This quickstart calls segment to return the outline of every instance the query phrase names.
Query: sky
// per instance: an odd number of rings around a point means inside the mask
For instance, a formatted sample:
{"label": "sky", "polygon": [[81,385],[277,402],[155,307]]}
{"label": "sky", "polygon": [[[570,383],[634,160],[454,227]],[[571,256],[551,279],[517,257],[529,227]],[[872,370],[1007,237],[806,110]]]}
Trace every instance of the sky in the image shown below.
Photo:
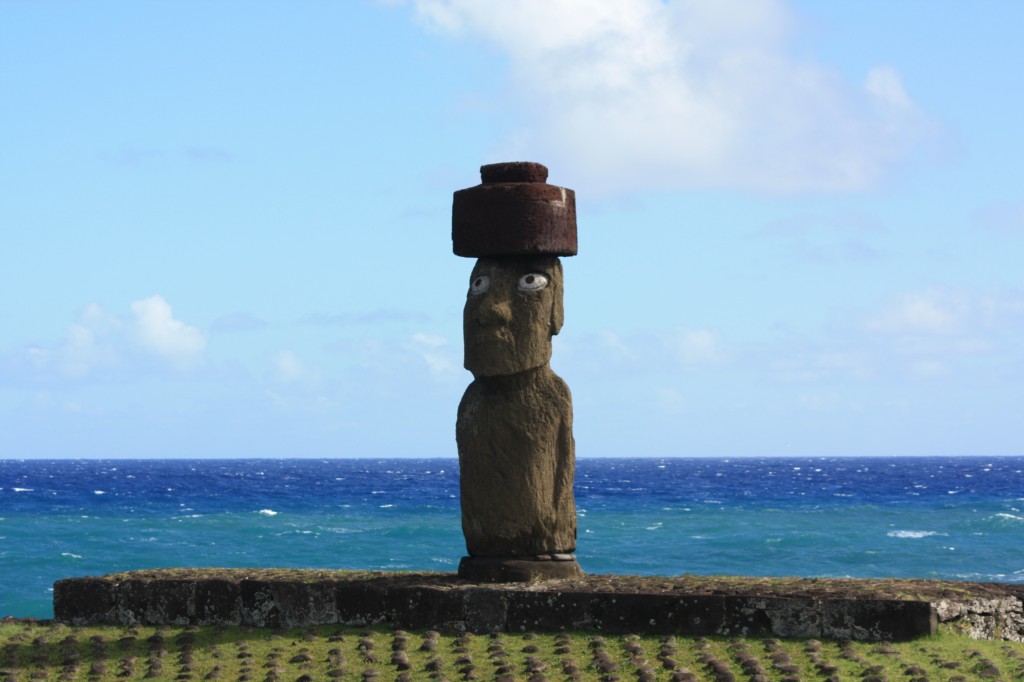
{"label": "sky", "polygon": [[1024,455],[1024,184],[1021,180],[1024,108],[1024,3],[832,3],[774,0],[426,0],[93,2],[0,0],[0,458],[455,457],[455,407],[472,377],[462,366],[461,317],[473,261],[452,255],[450,233],[452,191],[478,184],[481,164],[525,159],[549,166],[549,182],[577,192],[579,256],[564,259],[566,322],[554,345],[552,367],[573,390],[577,457]]}

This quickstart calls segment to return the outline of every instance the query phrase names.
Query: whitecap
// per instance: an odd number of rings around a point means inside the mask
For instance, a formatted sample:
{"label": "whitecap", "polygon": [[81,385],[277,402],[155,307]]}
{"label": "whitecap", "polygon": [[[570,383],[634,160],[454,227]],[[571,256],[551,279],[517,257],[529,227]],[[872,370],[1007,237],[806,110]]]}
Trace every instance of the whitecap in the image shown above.
{"label": "whitecap", "polygon": [[647,530],[652,531],[660,529],[662,527],[662,523],[661,522],[657,522],[650,526],[648,526],[644,529]]}
{"label": "whitecap", "polygon": [[62,551],[61,556],[76,559],[81,559],[82,557],[83,556],[72,553],[68,552],[63,552]]}
{"label": "whitecap", "polygon": [[392,508],[396,505],[390,504],[383,504],[385,505],[380,505],[379,508],[383,509]]}
{"label": "whitecap", "polygon": [[933,531],[922,531],[900,530],[894,530],[887,533],[888,537],[917,539],[930,536],[943,535],[947,534]]}
{"label": "whitecap", "polygon": [[271,509],[262,509],[257,512],[260,514],[268,516],[274,516],[280,513]]}
{"label": "whitecap", "polygon": [[1002,519],[1012,521],[1024,521],[1024,517],[1018,516],[1012,514],[1006,513],[998,513],[991,517],[993,519]]}
{"label": "whitecap", "polygon": [[24,488],[14,487],[12,488],[13,492],[30,492],[34,491],[34,489],[28,488]]}
{"label": "whitecap", "polygon": [[94,494],[97,495],[102,495],[106,494],[106,492],[102,490],[94,490]]}

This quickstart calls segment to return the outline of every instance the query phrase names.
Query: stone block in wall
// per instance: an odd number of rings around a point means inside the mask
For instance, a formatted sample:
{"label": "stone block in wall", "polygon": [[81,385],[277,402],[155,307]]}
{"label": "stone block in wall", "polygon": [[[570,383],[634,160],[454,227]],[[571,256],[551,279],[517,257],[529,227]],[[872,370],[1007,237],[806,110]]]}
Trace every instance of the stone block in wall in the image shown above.
{"label": "stone block in wall", "polygon": [[117,622],[115,618],[115,584],[104,578],[84,577],[59,580],[54,583],[53,602],[54,616],[57,621],[73,625],[113,624]]}

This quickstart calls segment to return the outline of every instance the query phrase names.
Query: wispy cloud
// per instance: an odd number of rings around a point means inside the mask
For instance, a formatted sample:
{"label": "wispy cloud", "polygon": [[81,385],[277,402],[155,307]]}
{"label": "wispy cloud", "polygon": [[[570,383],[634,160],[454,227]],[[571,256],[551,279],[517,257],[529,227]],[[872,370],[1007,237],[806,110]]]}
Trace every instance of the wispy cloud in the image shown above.
{"label": "wispy cloud", "polygon": [[302,384],[310,386],[314,386],[320,383],[322,379],[322,373],[319,368],[309,367],[293,352],[289,350],[281,350],[274,354],[272,364],[274,381],[286,384]]}
{"label": "wispy cloud", "polygon": [[902,294],[879,315],[868,319],[865,324],[870,331],[902,333],[946,334],[956,330],[968,312],[969,304],[963,295],[940,294],[939,292],[931,291],[922,293],[910,293]]}
{"label": "wispy cloud", "polygon": [[531,158],[549,162],[590,190],[632,190],[638,182],[666,187],[719,186],[781,191],[861,189],[873,185],[902,161],[934,125],[909,96],[895,67],[881,64],[868,70],[860,84],[847,81],[836,69],[792,56],[791,46],[799,22],[781,0],[729,0],[711,3],[694,0],[511,0],[498,3],[487,0],[411,0],[420,21],[442,34],[481,42],[498,48],[509,57],[508,107],[522,114],[523,127],[496,150],[502,157]]}
{"label": "wispy cloud", "polygon": [[1015,235],[1024,235],[1024,201],[1003,203],[986,207],[975,212],[973,217],[976,224],[983,228]]}
{"label": "wispy cloud", "polygon": [[1024,296],[1014,291],[981,292],[964,289],[931,289],[897,294],[874,313],[836,323],[828,334],[820,338],[788,338],[765,349],[768,356],[759,358],[778,380],[788,383],[816,384],[820,386],[885,381],[900,377],[928,380],[955,375],[961,369],[988,362],[999,368],[995,373],[1004,376],[1024,368],[1024,358],[1016,341],[1024,330]]}
{"label": "wispy cloud", "polygon": [[792,216],[771,223],[750,233],[750,238],[772,240],[780,244],[797,260],[812,263],[836,263],[869,261],[881,258],[883,254],[871,243],[873,238],[887,231],[873,216],[856,211],[836,211],[838,212],[805,213]]}
{"label": "wispy cloud", "polygon": [[423,360],[434,375],[447,377],[456,376],[461,368],[461,363],[456,363],[456,355],[445,338],[440,336],[418,332],[412,336],[409,346],[415,354]]}
{"label": "wispy cloud", "polygon": [[430,321],[430,316],[424,313],[394,309],[381,309],[371,311],[355,313],[351,312],[331,313],[314,313],[308,314],[299,319],[300,324],[319,326],[336,326],[369,325],[388,323],[406,323],[410,324]]}
{"label": "wispy cloud", "polygon": [[247,312],[236,312],[221,317],[215,320],[211,325],[210,330],[213,332],[245,332],[262,330],[268,326],[267,322]]}
{"label": "wispy cloud", "polygon": [[606,375],[613,373],[667,373],[733,363],[734,355],[718,333],[707,329],[674,328],[660,331],[645,331],[621,334],[606,330],[597,334],[578,337],[556,337],[557,348],[554,361],[558,366],[566,366]]}

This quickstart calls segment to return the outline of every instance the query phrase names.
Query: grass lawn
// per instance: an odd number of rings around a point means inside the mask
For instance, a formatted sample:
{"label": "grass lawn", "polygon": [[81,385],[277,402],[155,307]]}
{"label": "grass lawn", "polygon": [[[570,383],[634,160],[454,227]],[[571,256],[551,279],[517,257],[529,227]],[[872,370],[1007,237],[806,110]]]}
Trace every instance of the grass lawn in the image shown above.
{"label": "grass lawn", "polygon": [[331,626],[284,630],[225,627],[72,627],[54,623],[0,622],[0,682],[39,680],[218,680],[268,682],[280,681],[345,680],[367,682],[400,680],[603,681],[685,680],[798,682],[803,681],[852,680],[864,682],[907,681],[1024,680],[1024,643],[970,640],[948,633],[911,642],[891,644],[802,640],[687,638],[667,636],[603,636],[590,633],[478,635],[396,630],[388,627],[359,628]]}

